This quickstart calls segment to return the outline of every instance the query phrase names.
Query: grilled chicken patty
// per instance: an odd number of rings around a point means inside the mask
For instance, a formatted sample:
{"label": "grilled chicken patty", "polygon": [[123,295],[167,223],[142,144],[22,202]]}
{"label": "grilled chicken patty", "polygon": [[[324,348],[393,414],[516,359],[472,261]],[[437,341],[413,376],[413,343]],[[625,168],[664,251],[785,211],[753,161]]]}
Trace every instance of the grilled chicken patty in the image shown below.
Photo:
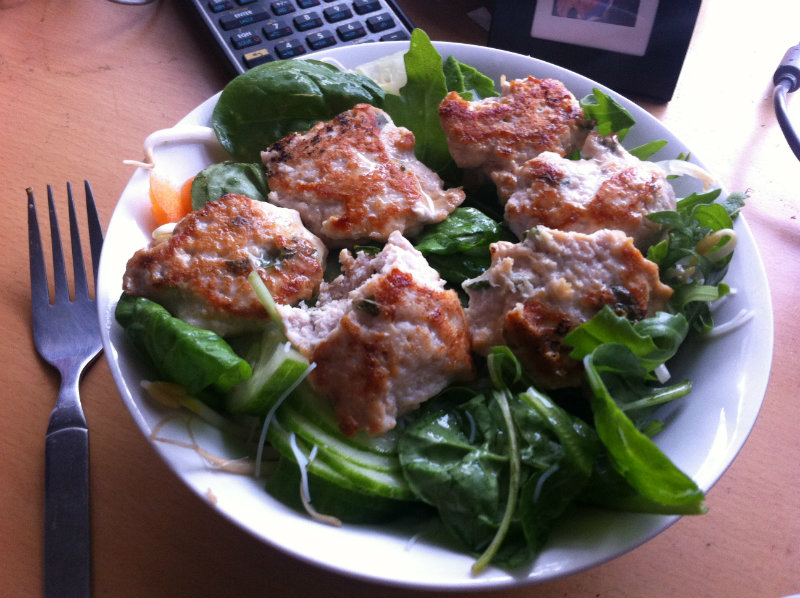
{"label": "grilled chicken patty", "polygon": [[552,79],[539,79],[530,77],[502,82],[501,96],[467,102],[456,92],[450,92],[439,105],[440,122],[447,138],[450,153],[458,166],[464,168],[479,168],[487,174],[497,171],[512,172],[520,165],[544,151],[551,151],[563,156],[573,153],[581,147],[590,127],[579,103],[560,81]]}
{"label": "grilled chicken patty", "polygon": [[636,321],[663,309],[673,290],[659,281],[658,266],[643,257],[630,238],[620,231],[603,230],[590,234],[554,230],[541,226],[531,230],[520,243],[498,242],[491,246],[492,264],[481,276],[464,282],[463,287],[470,297],[466,313],[475,352],[486,354],[493,345],[508,345],[541,385],[550,388],[574,386],[581,383],[581,364],[569,357],[570,348],[562,343],[566,334],[598,313],[604,306],[609,305],[618,313]]}
{"label": "grilled chicken patty", "polygon": [[654,241],[661,227],[647,218],[647,214],[657,211],[675,209],[676,201],[674,190],[667,180],[665,172],[654,163],[640,160],[626,151],[614,137],[604,137],[592,132],[581,151],[583,159],[571,160],[552,152],[545,152],[527,162],[518,169],[514,177],[507,176],[497,177],[499,196],[508,200],[505,206],[505,219],[512,231],[520,238],[532,227],[542,225],[551,228],[589,233],[601,229],[621,230],[633,238],[636,245],[643,250]]}
{"label": "grilled chicken patty", "polygon": [[[469,103],[451,92],[438,108],[452,156],[460,167],[479,171],[495,180],[508,224],[522,241],[493,243],[491,265],[483,274],[462,284],[470,300],[468,309],[407,239],[427,224],[442,221],[465,199],[462,189],[444,189],[442,180],[414,157],[414,135],[378,109],[363,103],[306,132],[288,135],[263,152],[272,205],[229,194],[181,220],[170,237],[136,253],[129,262],[122,286],[127,293],[149,297],[190,323],[228,335],[265,324],[269,318],[245,278],[255,268],[277,302],[289,339],[315,366],[309,378],[315,388],[332,399],[341,431],[350,436],[361,430],[378,437],[396,426],[396,420],[453,382],[469,380],[475,375],[471,351],[486,355],[492,346],[507,344],[544,388],[574,387],[582,381],[581,364],[571,359],[563,336],[608,305],[635,322],[664,307],[673,290],[659,282],[657,266],[645,259],[633,243],[644,244],[654,230],[645,214],[675,207],[674,193],[659,168],[630,156],[614,138],[589,133],[590,125],[575,97],[557,80],[529,78],[503,82],[502,96]],[[360,242],[387,242],[379,253],[341,251],[342,275],[329,283],[322,282],[327,247],[351,247]],[[565,159],[582,147],[582,160]],[[303,302],[316,297],[313,307]]]}
{"label": "grilled chicken patty", "polygon": [[316,367],[309,376],[312,386],[332,399],[341,431],[349,436],[362,429],[373,435],[381,435],[396,426],[396,418],[410,411],[454,381],[469,379],[473,374],[468,330],[463,310],[455,291],[444,289],[444,282],[423,257],[399,232],[394,232],[380,253],[374,256],[359,251],[354,258],[346,249],[339,255],[344,273],[329,284],[323,283],[315,307],[278,306],[289,339]]}
{"label": "grilled chicken patty", "polygon": [[442,180],[414,156],[415,137],[410,130],[395,126],[386,112],[366,104],[360,104],[329,121],[319,123],[305,133],[294,133],[273,144],[262,156],[267,172],[270,202],[298,210],[306,226],[331,246],[352,246],[355,242],[386,241],[392,231],[399,230],[406,236],[415,236],[424,225],[444,220],[465,198],[461,188],[444,189]]}
{"label": "grilled chicken patty", "polygon": [[250,199],[240,195],[228,194],[187,215],[175,227],[170,237],[136,252],[128,262],[122,288],[126,293],[149,298],[162,304],[174,315],[194,325],[227,335],[248,330],[267,323],[267,315],[246,278],[255,269],[277,302],[291,304],[310,298],[316,293],[322,280],[327,250],[321,241],[303,227],[297,212]]}

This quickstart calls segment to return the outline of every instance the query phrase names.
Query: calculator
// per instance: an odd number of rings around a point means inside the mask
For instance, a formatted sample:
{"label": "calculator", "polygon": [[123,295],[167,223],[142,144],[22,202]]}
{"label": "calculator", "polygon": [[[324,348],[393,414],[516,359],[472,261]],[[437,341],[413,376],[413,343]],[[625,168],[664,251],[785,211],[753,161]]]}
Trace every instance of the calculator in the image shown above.
{"label": "calculator", "polygon": [[235,74],[240,74],[256,66],[270,61],[293,58],[327,48],[343,45],[379,41],[409,40],[413,24],[397,4],[392,0],[191,0],[201,20],[226,58]]}

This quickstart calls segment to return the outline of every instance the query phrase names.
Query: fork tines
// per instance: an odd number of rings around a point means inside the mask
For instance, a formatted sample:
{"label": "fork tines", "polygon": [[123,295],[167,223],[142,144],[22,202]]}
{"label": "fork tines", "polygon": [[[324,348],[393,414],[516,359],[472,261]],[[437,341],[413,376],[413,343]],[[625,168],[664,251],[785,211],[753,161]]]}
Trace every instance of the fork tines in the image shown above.
{"label": "fork tines", "polygon": [[[45,297],[49,298],[45,261],[36,209],[33,188],[27,188],[28,210],[29,242],[32,295],[34,305],[43,303]],[[52,186],[48,184],[47,188],[55,297],[56,302],[69,300],[69,294],[64,256],[53,194]],[[77,299],[78,294],[88,297],[89,289],[84,264],[77,217],[71,184],[67,182],[67,192],[75,294]],[[88,227],[90,241],[93,279],[96,280],[103,239],[103,234],[93,194],[88,181],[84,181]]]}

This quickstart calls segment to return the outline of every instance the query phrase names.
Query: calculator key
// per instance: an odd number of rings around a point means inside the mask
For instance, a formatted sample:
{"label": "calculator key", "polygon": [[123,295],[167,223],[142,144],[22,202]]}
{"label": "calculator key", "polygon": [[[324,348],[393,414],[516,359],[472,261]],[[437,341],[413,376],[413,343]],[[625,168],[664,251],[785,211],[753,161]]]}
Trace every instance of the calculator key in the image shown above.
{"label": "calculator key", "polygon": [[274,15],[279,16],[285,15],[293,12],[296,10],[291,0],[274,0],[270,5],[272,11]]}
{"label": "calculator key", "polygon": [[263,32],[267,40],[274,40],[293,34],[293,29],[285,21],[281,20],[271,19],[265,23],[263,27]]}
{"label": "calculator key", "polygon": [[232,46],[236,49],[244,49],[261,43],[262,41],[261,37],[252,32],[247,30],[238,32],[232,35],[230,39]]}
{"label": "calculator key", "polygon": [[352,22],[339,26],[336,30],[337,34],[342,41],[345,42],[351,41],[362,37],[366,35],[366,31],[363,25],[358,22]]}
{"label": "calculator key", "polygon": [[297,0],[298,6],[302,9],[306,9],[314,7],[320,4],[320,0]]}
{"label": "calculator key", "polygon": [[235,11],[227,15],[220,17],[220,25],[224,30],[228,30],[252,24],[269,18],[268,12],[258,9],[244,9]]}
{"label": "calculator key", "polygon": [[286,59],[295,57],[306,53],[305,47],[301,43],[294,39],[290,39],[275,46],[275,51],[281,59]]}
{"label": "calculator key", "polygon": [[345,3],[341,3],[325,8],[323,11],[324,16],[329,23],[333,23],[348,19],[353,16],[352,12]]}
{"label": "calculator key", "polygon": [[296,29],[301,32],[310,30],[323,25],[323,21],[318,12],[311,11],[313,12],[304,13],[294,18],[293,21]]}
{"label": "calculator key", "polygon": [[314,51],[329,47],[338,44],[337,40],[331,32],[327,30],[319,32],[315,32],[306,36],[306,42],[310,48]]}
{"label": "calculator key", "polygon": [[381,7],[380,0],[354,0],[353,5],[354,10],[357,14],[362,15],[379,10]]}
{"label": "calculator key", "polygon": [[250,68],[272,61],[273,58],[267,49],[258,49],[243,55],[243,60],[246,67]]}
{"label": "calculator key", "polygon": [[367,18],[367,26],[372,33],[376,33],[390,29],[395,27],[395,23],[391,16],[387,13],[373,16]]}
{"label": "calculator key", "polygon": [[238,5],[246,5],[254,3],[258,1],[259,0],[236,0]]}
{"label": "calculator key", "polygon": [[229,0],[221,1],[217,1],[211,0],[207,3],[211,12],[216,13],[224,11],[232,8],[232,2]]}
{"label": "calculator key", "polygon": [[403,30],[398,30],[387,34],[380,37],[379,41],[404,41],[410,39],[409,35]]}

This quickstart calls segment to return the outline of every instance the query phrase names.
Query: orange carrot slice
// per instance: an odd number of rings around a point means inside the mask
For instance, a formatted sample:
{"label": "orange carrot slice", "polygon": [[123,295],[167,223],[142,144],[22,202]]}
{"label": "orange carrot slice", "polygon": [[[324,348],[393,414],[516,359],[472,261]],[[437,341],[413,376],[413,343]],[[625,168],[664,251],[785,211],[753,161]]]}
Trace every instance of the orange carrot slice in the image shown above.
{"label": "orange carrot slice", "polygon": [[150,196],[152,207],[152,212],[158,226],[168,223],[177,222],[192,210],[191,197],[191,185],[193,177],[189,178],[178,188],[168,179],[152,170],[149,178],[150,186]]}

